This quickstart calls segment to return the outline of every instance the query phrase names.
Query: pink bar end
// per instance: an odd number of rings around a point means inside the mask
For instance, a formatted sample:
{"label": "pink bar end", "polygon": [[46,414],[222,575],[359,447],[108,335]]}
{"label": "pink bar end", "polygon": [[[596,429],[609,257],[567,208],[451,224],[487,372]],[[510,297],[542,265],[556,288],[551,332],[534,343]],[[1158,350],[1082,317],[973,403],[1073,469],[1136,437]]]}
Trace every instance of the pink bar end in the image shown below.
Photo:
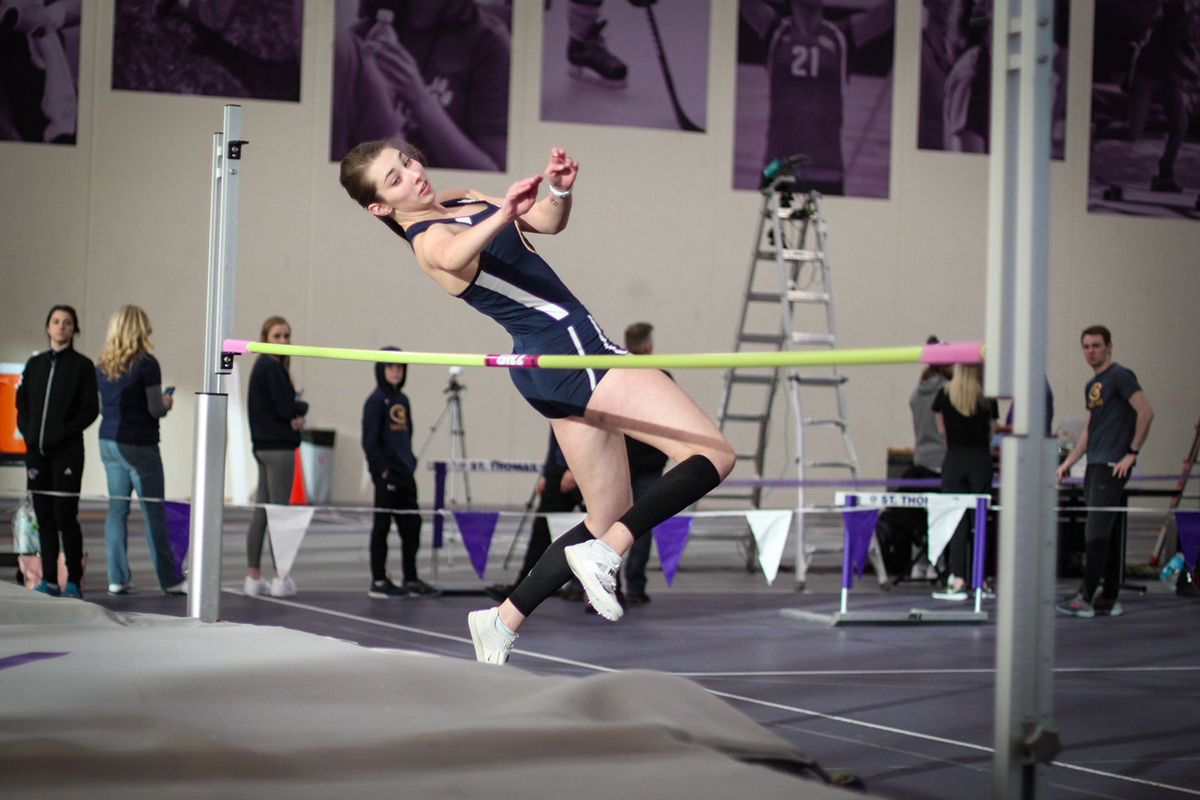
{"label": "pink bar end", "polygon": [[230,339],[224,340],[222,348],[223,352],[228,352],[240,355],[247,353],[248,340]]}
{"label": "pink bar end", "polygon": [[939,343],[922,346],[921,362],[930,365],[948,365],[962,363],[983,363],[983,344],[976,342],[966,343]]}

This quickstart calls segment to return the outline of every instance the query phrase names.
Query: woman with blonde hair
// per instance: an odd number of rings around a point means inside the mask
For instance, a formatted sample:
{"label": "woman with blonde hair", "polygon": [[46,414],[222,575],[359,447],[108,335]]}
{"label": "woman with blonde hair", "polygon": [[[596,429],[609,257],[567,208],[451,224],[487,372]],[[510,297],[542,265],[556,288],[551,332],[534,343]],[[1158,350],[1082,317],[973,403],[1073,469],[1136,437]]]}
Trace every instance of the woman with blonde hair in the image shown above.
{"label": "woman with blonde hair", "polygon": [[127,555],[127,521],[132,493],[136,490],[145,516],[146,534],[159,585],[165,593],[174,595],[187,593],[181,567],[175,563],[168,536],[165,513],[161,501],[164,495],[164,474],[159,449],[159,420],[173,407],[172,386],[163,391],[160,367],[151,344],[152,325],[144,310],[135,305],[123,305],[112,316],[95,371],[103,415],[98,439],[110,497],[105,530],[105,543],[110,595],[124,595],[134,591]]}
{"label": "woman with blonde hair", "polygon": [[[941,492],[960,494],[988,494],[991,490],[993,471],[990,443],[997,430],[998,404],[983,395],[981,366],[973,364],[959,364],[947,384],[940,389],[932,404],[939,429],[945,437],[947,447],[941,473]],[[964,600],[968,597],[966,577],[971,561],[970,514],[965,514],[948,545],[948,561],[950,572],[945,590],[934,594],[940,599]]]}
{"label": "woman with blonde hair", "polygon": [[[267,524],[266,512],[263,504],[288,504],[294,477],[295,452],[301,442],[300,432],[308,407],[296,391],[289,372],[290,357],[261,354],[254,364],[248,386],[247,407],[253,453],[260,471],[254,509],[247,535],[247,555],[248,573],[244,583],[244,592],[249,595],[293,596],[296,592],[292,579],[278,576],[270,583],[262,578],[261,559]],[[279,344],[291,344],[291,328],[283,316],[271,316],[263,322],[259,341]]]}

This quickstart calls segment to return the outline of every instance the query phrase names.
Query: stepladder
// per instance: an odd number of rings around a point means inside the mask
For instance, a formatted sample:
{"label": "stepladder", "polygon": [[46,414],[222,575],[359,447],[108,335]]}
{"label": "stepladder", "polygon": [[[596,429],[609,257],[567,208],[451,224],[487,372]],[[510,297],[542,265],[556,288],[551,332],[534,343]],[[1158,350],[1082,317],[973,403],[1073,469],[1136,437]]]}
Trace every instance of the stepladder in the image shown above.
{"label": "stepladder", "polygon": [[[737,459],[733,478],[762,480],[773,470],[782,477],[793,470],[796,481],[797,520],[796,587],[804,588],[813,555],[821,549],[840,550],[840,537],[831,537],[823,548],[810,533],[806,485],[813,480],[858,479],[859,466],[849,429],[845,389],[846,376],[838,365],[822,367],[788,368],[737,367],[726,370],[718,420],[720,428],[734,448]],[[837,347],[833,294],[821,194],[804,190],[796,176],[781,173],[762,189],[763,197],[733,349],[737,352],[827,350]],[[762,483],[737,490],[720,490],[709,497],[761,508],[765,500]],[[782,436],[772,436],[772,413],[781,389],[787,406]],[[882,584],[888,580],[877,545],[872,544],[871,561]],[[776,458],[771,446],[776,438],[783,439],[782,458]]]}

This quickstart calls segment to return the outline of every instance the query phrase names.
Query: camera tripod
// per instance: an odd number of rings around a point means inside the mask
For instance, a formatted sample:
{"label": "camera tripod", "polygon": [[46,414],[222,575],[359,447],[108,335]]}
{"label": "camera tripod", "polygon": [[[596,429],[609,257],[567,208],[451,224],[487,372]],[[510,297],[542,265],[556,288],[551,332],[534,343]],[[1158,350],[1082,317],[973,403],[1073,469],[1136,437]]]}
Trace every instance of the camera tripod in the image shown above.
{"label": "camera tripod", "polygon": [[[457,379],[461,372],[461,367],[451,367],[449,371],[449,382],[443,392],[448,397],[421,445],[417,454],[417,460],[421,459],[436,432],[445,420],[449,420],[451,443],[451,462],[458,462],[467,458],[465,432],[461,404],[461,393],[467,388]],[[452,464],[449,477],[448,503],[456,506],[458,502],[458,470],[454,469]],[[462,480],[467,508],[472,502],[468,474],[462,471]]]}

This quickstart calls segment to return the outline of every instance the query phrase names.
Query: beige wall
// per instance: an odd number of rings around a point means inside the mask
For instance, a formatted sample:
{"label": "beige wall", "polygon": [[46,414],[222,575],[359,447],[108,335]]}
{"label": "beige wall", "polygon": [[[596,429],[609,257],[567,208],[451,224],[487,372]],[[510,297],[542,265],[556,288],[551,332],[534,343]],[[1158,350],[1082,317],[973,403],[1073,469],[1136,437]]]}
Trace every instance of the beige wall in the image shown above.
{"label": "beige wall", "polygon": [[[22,361],[46,343],[40,327],[52,302],[72,302],[82,314],[81,352],[96,356],[108,317],[121,303],[140,303],[152,317],[165,383],[178,385],[176,408],[161,426],[169,497],[190,493],[193,394],[201,385],[212,133],[221,127],[223,99],[110,91],[112,0],[85,3],[78,147],[0,143],[0,193],[5,309],[0,318],[0,361]],[[433,173],[438,188],[466,185],[499,195],[513,178],[541,171],[550,146],[563,146],[582,163],[571,228],[537,245],[612,335],[639,318],[655,323],[657,352],[727,351],[733,339],[760,197],[731,189],[736,0],[713,0],[708,134],[538,122],[541,0],[516,0],[509,174]],[[291,319],[296,343],[372,348],[388,343],[426,351],[505,352],[510,344],[499,327],[447,297],[420,275],[406,247],[346,199],[327,160],[334,3],[309,0],[306,10],[301,103],[242,101],[245,151],[241,184],[236,329],[252,339],[265,316],[278,313]],[[1114,330],[1116,358],[1136,370],[1158,414],[1141,466],[1145,472],[1177,472],[1196,420],[1195,302],[1200,293],[1200,224],[1086,213],[1091,3],[1074,2],[1066,162],[1052,165],[1050,375],[1061,417],[1082,416],[1080,393],[1088,372],[1077,349],[1079,329],[1103,321]],[[899,4],[890,200],[827,199],[826,206],[842,347],[918,344],[931,332],[951,341],[983,337],[987,158],[915,150],[919,2]],[[335,501],[365,501],[358,433],[362,401],[373,386],[370,365],[298,359],[292,373],[311,404],[309,424],[338,431]],[[547,426],[519,397],[500,370],[464,373],[467,441],[470,456],[540,460]],[[848,388],[852,431],[866,477],[884,474],[886,447],[912,444],[908,402],[917,367],[851,368]],[[446,370],[416,366],[408,379],[419,443],[442,405]],[[527,477],[480,476],[472,481],[474,498],[485,503],[523,503],[531,485]],[[721,373],[676,370],[676,378],[714,415],[721,391]],[[84,491],[105,491],[92,427]],[[2,469],[0,488],[20,487],[20,470]],[[428,455],[448,456],[449,442],[443,429]],[[787,474],[779,443],[771,474]],[[431,500],[430,479],[422,472],[422,496]],[[790,492],[771,496],[786,506]]]}

